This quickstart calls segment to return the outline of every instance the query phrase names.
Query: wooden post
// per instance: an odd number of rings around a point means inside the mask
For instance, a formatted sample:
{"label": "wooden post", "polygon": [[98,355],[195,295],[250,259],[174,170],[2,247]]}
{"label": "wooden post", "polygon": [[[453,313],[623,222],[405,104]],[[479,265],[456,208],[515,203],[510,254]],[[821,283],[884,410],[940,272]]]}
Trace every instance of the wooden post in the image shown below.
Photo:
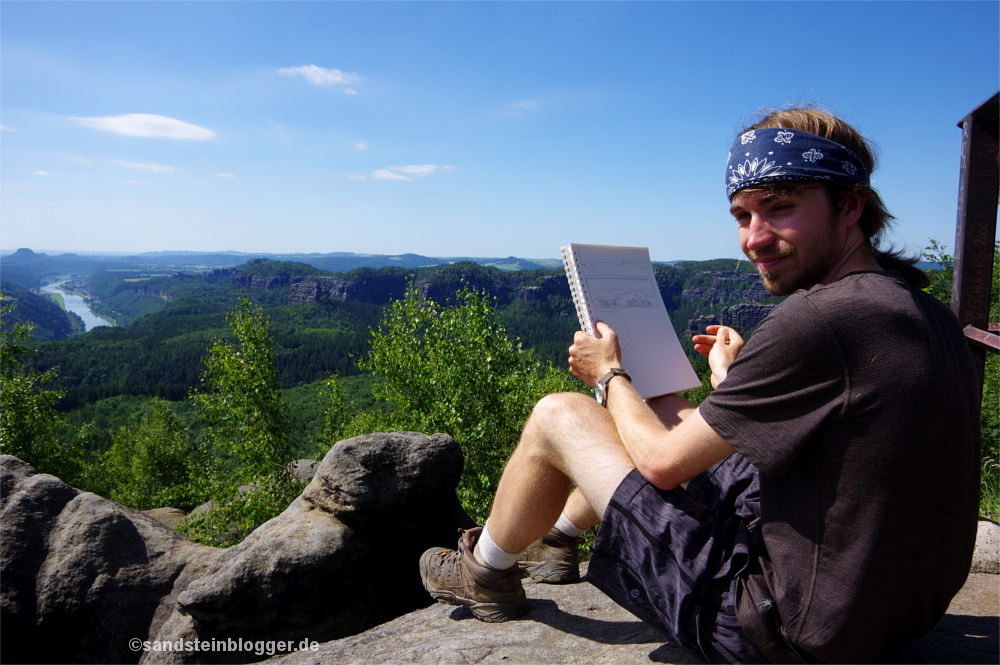
{"label": "wooden post", "polygon": [[996,232],[998,197],[1000,188],[1000,92],[975,109],[958,123],[963,132],[953,279],[952,307],[966,331],[977,365],[981,388],[987,349],[991,346],[996,350],[995,344],[990,344],[994,335],[989,332],[989,306],[993,275],[993,257]]}

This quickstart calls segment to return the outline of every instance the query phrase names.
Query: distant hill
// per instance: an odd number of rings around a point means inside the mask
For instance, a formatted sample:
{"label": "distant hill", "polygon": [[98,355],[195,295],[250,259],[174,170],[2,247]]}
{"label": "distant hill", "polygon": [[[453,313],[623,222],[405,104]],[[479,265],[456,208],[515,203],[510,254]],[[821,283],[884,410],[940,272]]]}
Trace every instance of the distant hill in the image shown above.
{"label": "distant hill", "polygon": [[69,338],[74,332],[83,332],[83,322],[76,315],[66,312],[50,299],[35,294],[11,282],[0,280],[0,291],[3,295],[4,305],[16,301],[16,305],[9,316],[11,322],[32,323],[36,325],[33,334],[35,340],[59,340]]}
{"label": "distant hill", "polygon": [[28,288],[37,288],[46,277],[73,274],[86,274],[99,270],[120,270],[124,269],[204,272],[243,265],[255,259],[266,259],[277,262],[295,262],[309,265],[321,271],[346,272],[359,268],[371,268],[396,267],[408,269],[450,265],[466,261],[497,268],[506,272],[528,270],[561,268],[562,262],[557,258],[530,259],[511,256],[505,257],[433,257],[410,253],[394,255],[364,254],[345,252],[319,253],[246,253],[233,251],[213,252],[179,251],[160,251],[129,255],[117,253],[80,255],[72,253],[46,254],[22,248],[12,253],[5,249],[0,255],[0,276]]}

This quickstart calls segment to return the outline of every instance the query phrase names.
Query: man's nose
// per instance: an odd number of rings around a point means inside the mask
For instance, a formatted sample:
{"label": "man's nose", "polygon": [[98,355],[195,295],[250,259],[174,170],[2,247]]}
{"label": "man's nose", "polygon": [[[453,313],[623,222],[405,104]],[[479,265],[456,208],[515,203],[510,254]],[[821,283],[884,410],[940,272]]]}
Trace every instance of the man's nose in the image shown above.
{"label": "man's nose", "polygon": [[744,230],[744,243],[747,250],[752,251],[757,251],[769,247],[775,240],[773,232],[769,225],[759,217],[755,215],[753,215],[749,224]]}

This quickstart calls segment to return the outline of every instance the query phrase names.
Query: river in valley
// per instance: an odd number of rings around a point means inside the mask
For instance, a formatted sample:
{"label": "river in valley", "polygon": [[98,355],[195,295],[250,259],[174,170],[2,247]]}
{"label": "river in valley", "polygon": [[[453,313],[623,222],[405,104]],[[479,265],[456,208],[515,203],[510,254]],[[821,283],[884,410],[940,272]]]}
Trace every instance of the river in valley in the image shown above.
{"label": "river in valley", "polygon": [[56,294],[62,297],[65,305],[65,309],[78,315],[83,320],[86,332],[95,327],[104,326],[114,326],[114,323],[107,320],[94,313],[87,305],[85,300],[79,295],[62,290],[60,287],[69,280],[64,280],[54,283],[45,285],[40,289],[45,292]]}

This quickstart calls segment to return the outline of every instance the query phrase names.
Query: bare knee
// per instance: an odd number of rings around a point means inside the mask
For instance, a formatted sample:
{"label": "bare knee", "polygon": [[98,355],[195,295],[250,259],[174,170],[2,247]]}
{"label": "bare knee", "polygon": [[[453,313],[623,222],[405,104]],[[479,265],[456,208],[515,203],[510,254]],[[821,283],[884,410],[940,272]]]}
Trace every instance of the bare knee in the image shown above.
{"label": "bare knee", "polygon": [[576,423],[589,414],[594,413],[595,408],[604,415],[603,410],[594,399],[580,393],[565,392],[550,394],[541,399],[535,406],[529,418],[527,426],[565,426],[571,423]]}

